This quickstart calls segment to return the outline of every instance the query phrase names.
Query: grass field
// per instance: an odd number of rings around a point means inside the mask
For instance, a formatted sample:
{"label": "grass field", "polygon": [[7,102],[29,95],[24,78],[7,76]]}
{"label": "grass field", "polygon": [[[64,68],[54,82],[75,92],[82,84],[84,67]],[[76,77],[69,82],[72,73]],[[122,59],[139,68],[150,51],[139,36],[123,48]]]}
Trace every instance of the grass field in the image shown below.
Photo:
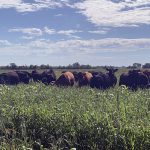
{"label": "grass field", "polygon": [[39,146],[41,150],[45,148],[53,150],[58,150],[62,149],[65,150],[75,148],[78,150],[150,150],[150,90],[139,90],[136,92],[132,92],[124,87],[118,87],[104,91],[89,88],[89,87],[80,88],[76,87],[70,88],[60,88],[53,86],[48,86],[38,83],[31,83],[28,85],[18,84],[20,85],[9,87],[0,85],[0,149],[13,150],[25,150],[31,148],[38,150]]}
{"label": "grass field", "polygon": [[[27,149],[50,149],[54,150],[61,149],[68,149],[75,148],[81,150],[112,150],[131,150],[150,150],[150,90],[139,90],[136,92],[132,92],[124,87],[118,87],[118,85],[113,89],[102,91],[96,89],[92,89],[88,87],[80,88],[76,86],[72,88],[60,88],[53,86],[46,86],[40,83],[31,83],[27,85],[20,84],[16,86],[0,86],[0,149],[22,150]],[[127,72],[127,69],[121,69],[115,74],[119,80],[120,73]],[[62,70],[54,70],[58,78],[60,75]],[[2,71],[0,72],[8,72],[9,70]],[[106,72],[102,68],[100,71]],[[88,71],[86,70],[76,70],[79,71]]]}

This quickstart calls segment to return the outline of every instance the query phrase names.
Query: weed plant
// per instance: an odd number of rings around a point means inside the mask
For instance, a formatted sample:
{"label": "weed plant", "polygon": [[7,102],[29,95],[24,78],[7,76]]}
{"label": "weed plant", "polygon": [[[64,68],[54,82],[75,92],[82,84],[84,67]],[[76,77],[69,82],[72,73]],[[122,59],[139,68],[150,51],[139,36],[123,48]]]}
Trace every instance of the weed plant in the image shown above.
{"label": "weed plant", "polygon": [[56,150],[78,149],[76,150],[150,150],[150,90],[140,90],[133,92],[124,87],[119,87],[103,91],[87,87],[81,88],[74,87],[65,88],[61,88],[53,86],[46,86],[41,83],[32,83],[28,85],[21,84],[16,86],[11,86],[1,85],[0,88],[0,150],[24,150],[28,149],[39,150],[47,149]]}

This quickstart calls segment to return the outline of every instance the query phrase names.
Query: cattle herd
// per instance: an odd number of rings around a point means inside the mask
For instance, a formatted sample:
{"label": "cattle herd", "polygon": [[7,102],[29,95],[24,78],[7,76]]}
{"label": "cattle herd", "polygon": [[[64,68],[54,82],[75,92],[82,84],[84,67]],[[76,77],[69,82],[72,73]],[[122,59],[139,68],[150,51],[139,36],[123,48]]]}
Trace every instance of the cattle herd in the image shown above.
{"label": "cattle herd", "polygon": [[[91,88],[95,88],[103,90],[113,87],[117,84],[117,77],[115,76],[115,72],[119,69],[111,68],[105,68],[107,72],[105,73],[101,72],[89,71],[82,73],[84,72],[80,72],[72,71],[74,72],[68,71],[63,71],[61,75],[57,78],[55,72],[51,69],[45,71],[41,73],[34,69],[31,73],[27,71],[12,71],[5,73],[1,73],[0,76],[0,84],[12,85],[16,85],[20,83],[28,84],[31,81],[44,83],[46,85],[68,86],[73,86],[76,82],[79,87],[86,86],[90,86]],[[119,83],[120,87],[121,85],[125,85],[127,87],[132,90],[137,90],[138,88],[145,89],[150,87],[150,71],[148,70],[143,71],[141,70],[130,70],[126,73],[122,73],[120,76]]]}

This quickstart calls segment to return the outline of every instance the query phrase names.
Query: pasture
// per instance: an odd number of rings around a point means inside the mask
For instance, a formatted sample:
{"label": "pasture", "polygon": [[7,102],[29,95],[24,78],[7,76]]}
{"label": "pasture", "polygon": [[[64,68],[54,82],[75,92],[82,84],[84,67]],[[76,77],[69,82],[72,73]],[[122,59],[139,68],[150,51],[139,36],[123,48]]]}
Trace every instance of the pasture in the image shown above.
{"label": "pasture", "polygon": [[[150,89],[133,92],[124,87],[117,87],[103,91],[86,87],[80,88],[76,86],[67,88],[65,87],[47,86],[41,83],[32,83],[26,85],[22,84],[18,84],[17,86],[12,86],[0,85],[0,149],[13,150],[25,150],[29,149],[38,150],[48,149],[55,150],[68,150],[74,148],[78,150],[150,150]],[[126,70],[120,70],[116,73],[117,77]],[[62,70],[55,70],[58,77]]]}

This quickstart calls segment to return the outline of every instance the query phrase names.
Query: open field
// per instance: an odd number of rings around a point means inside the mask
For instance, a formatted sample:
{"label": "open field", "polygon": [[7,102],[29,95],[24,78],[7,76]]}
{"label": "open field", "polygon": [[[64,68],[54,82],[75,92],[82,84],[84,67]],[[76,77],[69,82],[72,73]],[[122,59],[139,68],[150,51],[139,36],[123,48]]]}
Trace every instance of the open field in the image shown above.
{"label": "open field", "polygon": [[150,150],[150,0],[0,0],[0,150]]}
{"label": "open field", "polygon": [[134,93],[123,87],[118,87],[104,91],[88,88],[90,87],[79,88],[75,87],[71,88],[60,88],[53,86],[48,86],[38,83],[31,83],[27,85],[19,84],[19,85],[10,87],[6,86],[0,86],[0,149],[8,149],[17,150],[15,149],[23,150],[29,148],[33,148],[38,150],[39,145],[43,149],[43,147],[54,150],[59,149],[68,149],[75,148],[78,150],[131,150],[150,150],[150,90],[139,90]]}

